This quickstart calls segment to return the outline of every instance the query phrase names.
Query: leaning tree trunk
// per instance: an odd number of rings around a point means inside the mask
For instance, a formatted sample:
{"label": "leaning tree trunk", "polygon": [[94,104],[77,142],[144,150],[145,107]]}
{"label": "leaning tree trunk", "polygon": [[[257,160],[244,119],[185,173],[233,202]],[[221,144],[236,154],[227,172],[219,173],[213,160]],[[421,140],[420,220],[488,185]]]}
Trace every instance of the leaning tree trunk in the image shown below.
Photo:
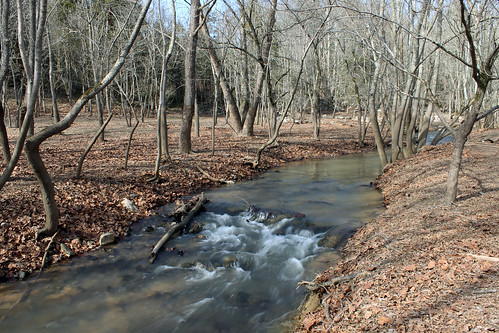
{"label": "leaning tree trunk", "polygon": [[242,131],[242,122],[239,109],[235,100],[231,89],[223,72],[221,62],[217,54],[211,38],[207,24],[203,24],[201,30],[206,38],[207,40],[207,44],[208,52],[212,66],[212,68],[215,74],[214,76],[217,80],[214,85],[220,84],[220,88],[221,87],[225,105],[228,110],[230,115],[229,118],[230,125],[234,131],[238,134]]}
{"label": "leaning tree trunk", "polygon": [[461,166],[464,147],[468,137],[472,130],[485,96],[486,86],[485,88],[479,87],[478,88],[471,106],[470,112],[465,120],[454,133],[454,144],[452,152],[446,188],[445,203],[447,205],[451,205],[457,198],[459,173]]}
{"label": "leaning tree trunk", "polygon": [[36,238],[40,239],[46,236],[51,236],[57,231],[59,216],[59,212],[55,198],[55,191],[54,184],[41,158],[39,148],[40,150],[40,145],[28,139],[25,143],[25,153],[29,163],[42,189],[42,200],[46,216],[46,220],[44,228],[41,231],[37,232]]}

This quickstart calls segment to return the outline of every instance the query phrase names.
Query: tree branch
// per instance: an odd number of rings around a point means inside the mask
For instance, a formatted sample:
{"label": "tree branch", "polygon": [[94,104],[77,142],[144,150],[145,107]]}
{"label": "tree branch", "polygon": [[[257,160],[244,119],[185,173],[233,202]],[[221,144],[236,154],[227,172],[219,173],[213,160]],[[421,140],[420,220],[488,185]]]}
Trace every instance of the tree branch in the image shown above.
{"label": "tree branch", "polygon": [[493,107],[481,115],[478,116],[476,120],[477,121],[478,121],[486,117],[496,111],[499,110],[499,105],[497,105]]}

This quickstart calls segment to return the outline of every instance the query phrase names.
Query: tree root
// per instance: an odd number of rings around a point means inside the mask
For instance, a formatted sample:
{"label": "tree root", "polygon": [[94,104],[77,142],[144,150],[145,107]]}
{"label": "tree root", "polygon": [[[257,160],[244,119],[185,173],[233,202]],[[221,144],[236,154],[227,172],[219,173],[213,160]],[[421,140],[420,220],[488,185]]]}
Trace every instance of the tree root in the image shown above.
{"label": "tree root", "polygon": [[60,229],[59,228],[51,238],[49,243],[46,248],[42,261],[40,275],[41,273],[41,272],[45,266],[49,251],[55,238],[57,235]]}

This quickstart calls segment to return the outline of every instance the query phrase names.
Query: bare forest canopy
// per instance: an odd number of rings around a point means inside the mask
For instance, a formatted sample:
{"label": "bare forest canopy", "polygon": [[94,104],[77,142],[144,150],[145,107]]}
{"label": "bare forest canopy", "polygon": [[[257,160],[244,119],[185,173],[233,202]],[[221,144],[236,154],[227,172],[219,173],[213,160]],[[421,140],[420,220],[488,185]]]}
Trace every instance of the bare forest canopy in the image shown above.
{"label": "bare forest canopy", "polygon": [[[473,127],[496,127],[498,122],[497,109],[498,98],[499,4],[494,0],[388,0],[374,1],[338,0],[265,0],[192,0],[187,13],[185,2],[153,0],[3,0],[1,4],[0,83],[3,92],[0,122],[2,152],[6,167],[0,179],[0,190],[14,169],[21,152],[25,152],[41,186],[48,224],[40,233],[44,236],[55,233],[58,217],[53,185],[39,152],[44,141],[70,127],[80,114],[95,114],[101,130],[92,142],[105,137],[105,119],[115,112],[125,118],[129,127],[135,128],[147,118],[158,117],[158,155],[154,182],[160,179],[159,168],[163,156],[168,161],[167,109],[182,106],[182,122],[179,148],[184,154],[191,151],[191,128],[198,130],[197,115],[207,114],[224,117],[236,135],[252,137],[254,124],[263,125],[268,131],[269,141],[258,150],[250,165],[257,168],[262,151],[278,137],[282,121],[313,122],[313,139],[320,139],[321,118],[326,114],[348,116],[358,120],[358,141],[362,146],[368,129],[373,133],[383,166],[393,161],[413,155],[426,144],[430,128],[441,128],[435,140],[452,133],[456,142],[449,174],[446,202],[451,203],[456,197],[457,177],[464,145]],[[37,128],[37,117],[39,113],[51,114],[55,124],[44,129]],[[9,146],[5,127],[20,127],[20,134],[14,147]],[[60,114],[56,104],[64,102],[72,105],[68,114]],[[182,8],[177,20],[176,7]]]}

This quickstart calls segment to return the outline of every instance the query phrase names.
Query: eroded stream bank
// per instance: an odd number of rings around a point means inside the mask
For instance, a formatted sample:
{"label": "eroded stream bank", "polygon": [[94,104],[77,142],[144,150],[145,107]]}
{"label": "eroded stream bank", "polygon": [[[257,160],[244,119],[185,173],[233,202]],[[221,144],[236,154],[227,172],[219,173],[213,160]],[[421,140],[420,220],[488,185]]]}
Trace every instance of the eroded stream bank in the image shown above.
{"label": "eroded stream bank", "polygon": [[[211,200],[207,212],[200,215],[196,220],[204,225],[204,230],[199,234],[184,235],[167,244],[170,250],[160,254],[154,266],[147,263],[150,249],[164,232],[161,216],[147,219],[133,230],[132,235],[119,244],[103,252],[88,255],[50,269],[36,282],[27,281],[3,288],[1,292],[2,305],[0,315],[13,306],[1,324],[6,330],[29,332],[86,332],[90,330],[132,332],[139,330],[153,332],[176,331],[181,332],[216,331],[283,331],[282,323],[301,301],[304,291],[295,289],[299,280],[310,279],[338,259],[337,250],[322,247],[319,241],[332,228],[329,240],[337,244],[344,236],[370,219],[382,209],[380,195],[369,185],[379,171],[379,163],[375,154],[349,156],[325,161],[314,161],[295,163],[266,173],[258,179],[206,192],[206,196]],[[25,288],[29,288],[26,296],[14,306]],[[256,208],[248,211],[248,203]]]}

